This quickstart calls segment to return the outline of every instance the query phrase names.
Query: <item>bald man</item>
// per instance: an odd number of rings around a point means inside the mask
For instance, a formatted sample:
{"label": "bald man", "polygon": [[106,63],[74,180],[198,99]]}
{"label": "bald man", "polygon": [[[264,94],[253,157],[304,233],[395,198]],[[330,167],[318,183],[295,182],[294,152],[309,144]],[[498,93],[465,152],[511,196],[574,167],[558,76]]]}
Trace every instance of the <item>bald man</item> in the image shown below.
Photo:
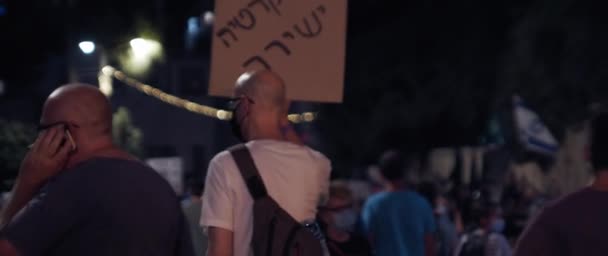
{"label": "bald man", "polygon": [[165,180],[153,170],[112,143],[112,114],[110,104],[104,95],[94,86],[79,84],[61,86],[51,94],[45,103],[40,121],[40,133],[22,163],[13,191],[13,195],[0,219],[0,255],[160,255],[190,254],[192,247],[182,242],[189,241],[189,236],[177,197]]}
{"label": "bald man", "polygon": [[[317,206],[327,197],[330,172],[330,161],[320,153],[300,144],[297,140],[290,139],[289,128],[285,128],[288,104],[285,85],[279,76],[269,71],[260,71],[256,72],[247,72],[238,78],[234,92],[233,109],[233,133],[243,141],[250,152],[270,196],[297,221],[302,222],[315,219]],[[215,256],[223,255],[245,256],[252,255],[253,211],[253,200],[232,156],[229,151],[223,151],[214,157],[209,166],[202,200],[201,225],[208,233],[208,255]]]}

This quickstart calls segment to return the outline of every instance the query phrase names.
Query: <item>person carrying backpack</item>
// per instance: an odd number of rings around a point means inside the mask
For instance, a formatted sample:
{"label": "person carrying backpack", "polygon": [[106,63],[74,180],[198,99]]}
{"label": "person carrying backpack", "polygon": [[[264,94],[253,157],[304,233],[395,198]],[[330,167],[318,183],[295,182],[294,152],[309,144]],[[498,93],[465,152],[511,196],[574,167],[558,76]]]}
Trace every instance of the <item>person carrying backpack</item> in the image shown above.
{"label": "person carrying backpack", "polygon": [[293,139],[295,132],[286,123],[288,102],[286,98],[285,85],[279,76],[270,71],[246,72],[237,81],[231,106],[233,111],[232,129],[236,136],[246,143],[219,153],[210,161],[205,184],[205,189],[202,197],[201,224],[208,237],[208,256],[227,255],[244,256],[275,255],[323,255],[326,251],[324,239],[316,222],[317,207],[327,199],[330,173],[330,162],[326,157]]}
{"label": "person carrying backpack", "polygon": [[475,228],[461,236],[460,242],[455,252],[454,256],[512,256],[512,250],[506,238],[502,233],[505,227],[505,223],[500,208],[495,205],[487,205],[478,210],[479,225]]}

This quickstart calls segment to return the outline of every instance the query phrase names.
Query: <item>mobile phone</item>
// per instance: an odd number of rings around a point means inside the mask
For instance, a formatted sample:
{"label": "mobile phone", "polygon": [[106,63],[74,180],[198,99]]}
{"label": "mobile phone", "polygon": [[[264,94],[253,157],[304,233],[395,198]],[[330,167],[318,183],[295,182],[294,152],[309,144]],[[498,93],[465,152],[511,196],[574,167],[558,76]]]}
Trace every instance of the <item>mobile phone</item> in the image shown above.
{"label": "mobile phone", "polygon": [[66,139],[70,144],[71,146],[71,151],[75,151],[77,148],[77,147],[73,138],[69,130],[67,129],[64,130],[64,131]]}

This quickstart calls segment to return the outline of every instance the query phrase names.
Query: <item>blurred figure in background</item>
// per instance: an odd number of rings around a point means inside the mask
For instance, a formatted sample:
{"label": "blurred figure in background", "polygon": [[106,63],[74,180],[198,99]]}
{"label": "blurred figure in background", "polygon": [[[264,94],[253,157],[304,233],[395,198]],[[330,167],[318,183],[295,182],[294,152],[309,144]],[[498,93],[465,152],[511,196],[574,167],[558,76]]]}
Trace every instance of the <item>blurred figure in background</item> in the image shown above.
{"label": "blurred figure in background", "polygon": [[376,255],[383,256],[388,255],[392,256],[397,255],[413,256],[436,255],[434,237],[436,230],[432,207],[425,199],[406,185],[404,172],[410,165],[400,152],[394,151],[387,151],[381,158],[379,162],[379,169],[386,182],[385,190],[370,196],[364,206],[362,213],[362,224],[364,233],[368,236]]}
{"label": "blurred figure in background", "polygon": [[374,194],[380,192],[382,192],[386,186],[386,182],[382,176],[380,172],[379,167],[375,165],[373,165],[368,167],[367,172],[367,180],[369,184],[370,188],[370,194]]}
{"label": "blurred figure in background", "polygon": [[475,211],[478,218],[478,226],[462,236],[459,244],[454,255],[457,256],[508,256],[512,255],[512,251],[508,241],[502,233],[504,230],[505,224],[500,207],[494,204],[486,204]]}
{"label": "blurred figure in background", "polygon": [[440,193],[436,184],[432,182],[423,182],[418,188],[419,193],[428,200],[428,201],[434,208],[434,214],[437,225],[436,241],[437,255],[440,256],[449,256],[453,255],[456,246],[458,242],[458,236],[459,232],[455,223],[460,223],[458,211],[453,206],[447,198]]}
{"label": "blurred figure in background", "polygon": [[352,192],[346,184],[341,182],[333,182],[330,187],[330,195],[326,206],[320,208],[319,215],[319,219],[327,239],[329,249],[331,255],[342,256],[364,256],[371,255],[371,248],[366,238],[359,236],[353,232],[359,215],[357,210],[354,205],[354,201],[352,196]]}
{"label": "blurred figure in background", "polygon": [[438,231],[438,256],[448,256],[452,255],[458,242],[459,229],[457,224],[461,222],[458,210],[453,208],[449,200],[443,196],[437,196],[433,205],[435,206],[434,210]]}
{"label": "blurred figure in background", "polygon": [[200,219],[201,212],[202,202],[201,198],[204,185],[202,181],[199,181],[195,179],[189,180],[189,193],[190,197],[186,199],[182,202],[182,208],[188,222],[189,227],[193,245],[195,255],[204,255],[207,249],[207,239],[203,236],[203,231],[199,223]]}

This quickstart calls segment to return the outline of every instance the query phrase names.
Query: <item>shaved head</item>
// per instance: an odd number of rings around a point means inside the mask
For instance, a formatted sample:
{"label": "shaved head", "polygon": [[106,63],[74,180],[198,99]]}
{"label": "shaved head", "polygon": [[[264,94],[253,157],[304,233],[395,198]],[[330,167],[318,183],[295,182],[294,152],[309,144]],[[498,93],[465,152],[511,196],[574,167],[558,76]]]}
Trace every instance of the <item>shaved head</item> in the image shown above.
{"label": "shaved head", "polygon": [[282,111],[286,104],[286,89],[283,80],[274,72],[267,70],[261,70],[263,71],[247,72],[240,76],[236,83],[235,96],[245,95],[253,99],[259,105],[269,110],[277,110]]}
{"label": "shaved head", "polygon": [[112,113],[110,103],[103,93],[95,86],[84,84],[70,84],[59,87],[48,98],[44,106],[41,120],[41,124],[46,124],[58,122],[69,122],[79,126],[79,129],[89,136],[107,136],[111,135],[112,119]]}

